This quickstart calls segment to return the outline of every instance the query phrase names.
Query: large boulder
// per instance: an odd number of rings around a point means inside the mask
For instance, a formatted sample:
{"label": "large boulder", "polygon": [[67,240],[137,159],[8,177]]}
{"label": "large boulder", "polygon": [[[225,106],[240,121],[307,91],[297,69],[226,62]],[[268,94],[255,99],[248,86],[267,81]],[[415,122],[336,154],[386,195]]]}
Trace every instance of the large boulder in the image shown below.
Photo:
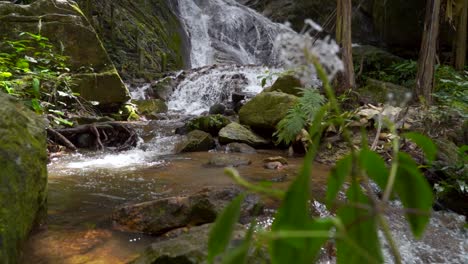
{"label": "large boulder", "polygon": [[243,126],[238,123],[233,122],[225,127],[219,131],[219,140],[221,144],[227,144],[235,142],[244,143],[249,145],[253,147],[260,147],[268,145],[269,141],[251,131],[251,130]]}
{"label": "large boulder", "polygon": [[251,127],[253,130],[258,132],[262,135],[266,135],[270,136],[274,132],[279,121],[285,117],[289,109],[297,102],[298,98],[295,96],[279,92],[265,92],[258,95],[244,105],[239,112],[239,119],[241,124]]}
{"label": "large boulder", "polygon": [[184,59],[188,59],[188,49],[183,47],[189,47],[187,38],[179,20],[173,10],[176,10],[177,1],[167,0],[123,0],[119,1],[111,0],[77,0],[80,6],[85,14],[93,24],[103,41],[104,47],[109,51],[110,57],[125,81],[137,77],[144,77],[148,79],[154,79],[161,76],[161,72],[180,70],[184,65]]}
{"label": "large boulder", "polygon": [[[181,227],[199,225],[214,222],[217,216],[227,205],[233,199],[243,191],[237,187],[209,187],[191,195],[166,198],[137,204],[124,206],[118,209],[114,212],[112,217],[118,229],[133,232],[141,232],[156,235],[164,233]],[[249,195],[242,205],[241,220],[246,223],[249,217],[256,213],[257,206],[261,206],[258,197],[254,195]]]}
{"label": "large boulder", "polygon": [[271,92],[275,91],[277,92],[281,92],[297,96],[301,96],[301,87],[304,87],[303,86],[300,80],[294,76],[290,75],[284,75],[286,76],[281,76],[276,80],[272,86],[264,90],[266,92]]}
{"label": "large boulder", "polygon": [[69,57],[68,63],[71,71],[72,89],[85,99],[99,102],[102,109],[116,109],[130,98],[128,91],[108,56],[92,26],[82,14],[75,2],[71,1],[45,0],[39,0],[29,5],[18,5],[7,2],[0,2],[0,41],[8,39],[13,40],[17,39],[20,32],[29,32],[47,37],[56,48],[56,52],[60,52],[59,46],[65,56]]}
{"label": "large boulder", "polygon": [[40,222],[46,213],[47,161],[45,125],[41,118],[18,104],[0,92],[0,200],[0,263],[18,263],[19,248],[34,226]]}
{"label": "large boulder", "polygon": [[176,147],[176,152],[190,152],[203,151],[207,151],[215,147],[216,145],[214,140],[212,136],[209,134],[205,132],[198,130],[194,130],[187,134],[185,139],[180,142]]}
{"label": "large boulder", "polygon": [[402,102],[408,101],[408,97],[412,95],[412,90],[406,87],[387,82],[376,80],[377,79],[368,78],[365,87],[360,87],[357,91],[359,94],[361,99],[364,103],[368,103],[375,104],[389,102],[389,101]]}

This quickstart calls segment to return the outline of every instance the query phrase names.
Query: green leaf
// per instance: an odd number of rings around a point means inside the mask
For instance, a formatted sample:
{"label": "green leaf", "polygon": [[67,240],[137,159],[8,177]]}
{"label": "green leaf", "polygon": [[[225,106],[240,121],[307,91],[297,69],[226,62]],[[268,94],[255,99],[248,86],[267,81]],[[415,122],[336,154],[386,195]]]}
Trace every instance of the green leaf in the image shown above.
{"label": "green leaf", "polygon": [[67,120],[63,118],[55,116],[53,116],[54,121],[56,124],[60,124],[68,126],[73,126],[73,122]]}
{"label": "green leaf", "polygon": [[381,156],[367,148],[365,148],[360,151],[359,158],[361,167],[367,174],[367,176],[377,183],[381,190],[385,190],[386,185],[388,181],[389,171],[384,161]]}
{"label": "green leaf", "polygon": [[33,78],[32,83],[33,92],[35,97],[38,98],[40,97],[40,83],[39,79],[35,78]]}
{"label": "green leaf", "polygon": [[[298,176],[287,191],[281,206],[278,210],[275,220],[272,225],[271,231],[291,231],[310,230],[312,222],[308,213],[308,201],[310,197],[310,177],[312,164],[316,151],[313,149],[307,153],[302,169]],[[283,238],[271,241],[270,246],[270,253],[273,264],[280,264],[287,263],[293,259],[295,263],[302,264],[308,264],[313,262],[319,252],[310,249],[313,239],[309,238]],[[314,141],[314,145],[318,144]]]}
{"label": "green leaf", "polygon": [[[347,192],[347,198],[352,204],[341,207],[338,214],[346,228],[346,234],[337,234],[343,236],[347,239],[339,239],[337,242],[337,264],[347,264],[376,263],[383,263],[383,259],[380,242],[378,236],[376,218],[371,212],[365,209],[356,207],[354,204],[358,204],[369,205],[370,203],[369,199],[364,195],[359,184],[354,182]],[[361,249],[358,253],[355,247],[359,247]]]}
{"label": "green leaf", "polygon": [[208,246],[208,263],[213,263],[216,256],[224,252],[229,243],[236,224],[238,221],[240,215],[241,205],[246,195],[241,194],[232,201],[222,212],[217,218],[212,229],[211,228],[209,237]]}
{"label": "green leaf", "polygon": [[328,178],[326,197],[326,201],[328,209],[332,209],[335,200],[337,195],[341,189],[345,181],[347,176],[350,175],[352,168],[352,155],[347,155],[336,163],[336,166],[332,170]]}
{"label": "green leaf", "polygon": [[412,141],[420,147],[423,151],[429,163],[431,163],[435,160],[437,151],[436,145],[433,143],[431,139],[421,134],[413,132],[409,132],[402,135],[402,136]]}
{"label": "green leaf", "polygon": [[35,99],[31,99],[31,101],[30,101],[32,109],[37,113],[41,114],[43,110],[42,106],[41,105],[39,100],[34,98]]}
{"label": "green leaf", "polygon": [[4,79],[9,78],[12,76],[12,73],[10,72],[0,72],[0,78],[6,78]]}
{"label": "green leaf", "polygon": [[399,153],[398,158],[399,164],[395,181],[394,189],[401,200],[405,208],[418,210],[418,213],[406,213],[406,217],[409,223],[414,236],[418,238],[422,235],[426,226],[429,221],[433,202],[433,195],[431,187],[422,173],[418,170],[418,166],[414,160],[407,153]]}

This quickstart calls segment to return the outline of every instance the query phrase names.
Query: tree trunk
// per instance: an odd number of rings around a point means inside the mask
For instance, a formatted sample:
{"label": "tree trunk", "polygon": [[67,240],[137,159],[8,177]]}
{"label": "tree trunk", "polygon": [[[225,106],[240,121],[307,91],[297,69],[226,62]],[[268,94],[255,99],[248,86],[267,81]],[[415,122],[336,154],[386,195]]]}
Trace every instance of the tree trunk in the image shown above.
{"label": "tree trunk", "polygon": [[342,58],[344,65],[344,72],[339,77],[339,85],[337,91],[339,94],[349,89],[355,88],[355,83],[354,68],[352,54],[352,32],[351,28],[352,18],[352,0],[338,0],[337,5],[337,33],[338,41],[342,47]]}
{"label": "tree trunk", "polygon": [[437,40],[439,31],[439,17],[441,1],[439,0],[427,0],[426,12],[424,28],[418,63],[418,68],[416,80],[416,89],[415,91],[420,101],[429,105],[432,103],[432,94],[434,86],[434,76],[436,53]]}
{"label": "tree trunk", "polygon": [[466,62],[467,42],[467,32],[468,10],[468,0],[462,0],[463,6],[460,13],[457,19],[456,28],[456,36],[454,46],[455,57],[454,66],[457,70],[463,70],[465,66]]}

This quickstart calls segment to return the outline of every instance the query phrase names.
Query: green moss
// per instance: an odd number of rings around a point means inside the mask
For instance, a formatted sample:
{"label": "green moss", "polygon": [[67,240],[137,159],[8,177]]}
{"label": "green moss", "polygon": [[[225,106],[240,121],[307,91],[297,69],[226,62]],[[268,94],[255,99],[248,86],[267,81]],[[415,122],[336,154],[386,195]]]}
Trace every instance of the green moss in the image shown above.
{"label": "green moss", "polygon": [[0,177],[0,263],[16,263],[18,258],[18,250],[36,222],[45,214],[46,204],[46,191],[47,177],[46,164],[47,160],[46,147],[46,140],[44,126],[40,118],[25,109],[4,96],[0,93],[0,147],[0,165],[1,169]]}
{"label": "green moss", "polygon": [[192,120],[188,123],[188,128],[191,130],[200,130],[209,133],[214,136],[216,136],[221,129],[231,123],[231,121],[222,115],[216,114],[218,115],[212,115],[199,117]]}

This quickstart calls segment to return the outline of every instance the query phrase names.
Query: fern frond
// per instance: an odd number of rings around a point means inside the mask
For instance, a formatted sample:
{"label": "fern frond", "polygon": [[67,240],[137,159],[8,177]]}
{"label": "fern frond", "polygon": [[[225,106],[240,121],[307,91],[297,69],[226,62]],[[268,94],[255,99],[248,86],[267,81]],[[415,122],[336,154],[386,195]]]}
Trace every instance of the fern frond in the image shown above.
{"label": "fern frond", "polygon": [[307,118],[302,109],[300,103],[298,103],[289,110],[287,114],[277,125],[277,131],[274,135],[278,137],[277,142],[284,142],[289,145],[295,138],[298,133],[303,129],[307,122]]}
{"label": "fern frond", "polygon": [[325,102],[326,100],[325,98],[317,89],[313,88],[306,88],[308,89],[303,89],[302,97],[300,97],[299,102],[300,105],[302,110],[306,116],[307,120],[309,121],[313,120],[317,112],[320,108]]}

